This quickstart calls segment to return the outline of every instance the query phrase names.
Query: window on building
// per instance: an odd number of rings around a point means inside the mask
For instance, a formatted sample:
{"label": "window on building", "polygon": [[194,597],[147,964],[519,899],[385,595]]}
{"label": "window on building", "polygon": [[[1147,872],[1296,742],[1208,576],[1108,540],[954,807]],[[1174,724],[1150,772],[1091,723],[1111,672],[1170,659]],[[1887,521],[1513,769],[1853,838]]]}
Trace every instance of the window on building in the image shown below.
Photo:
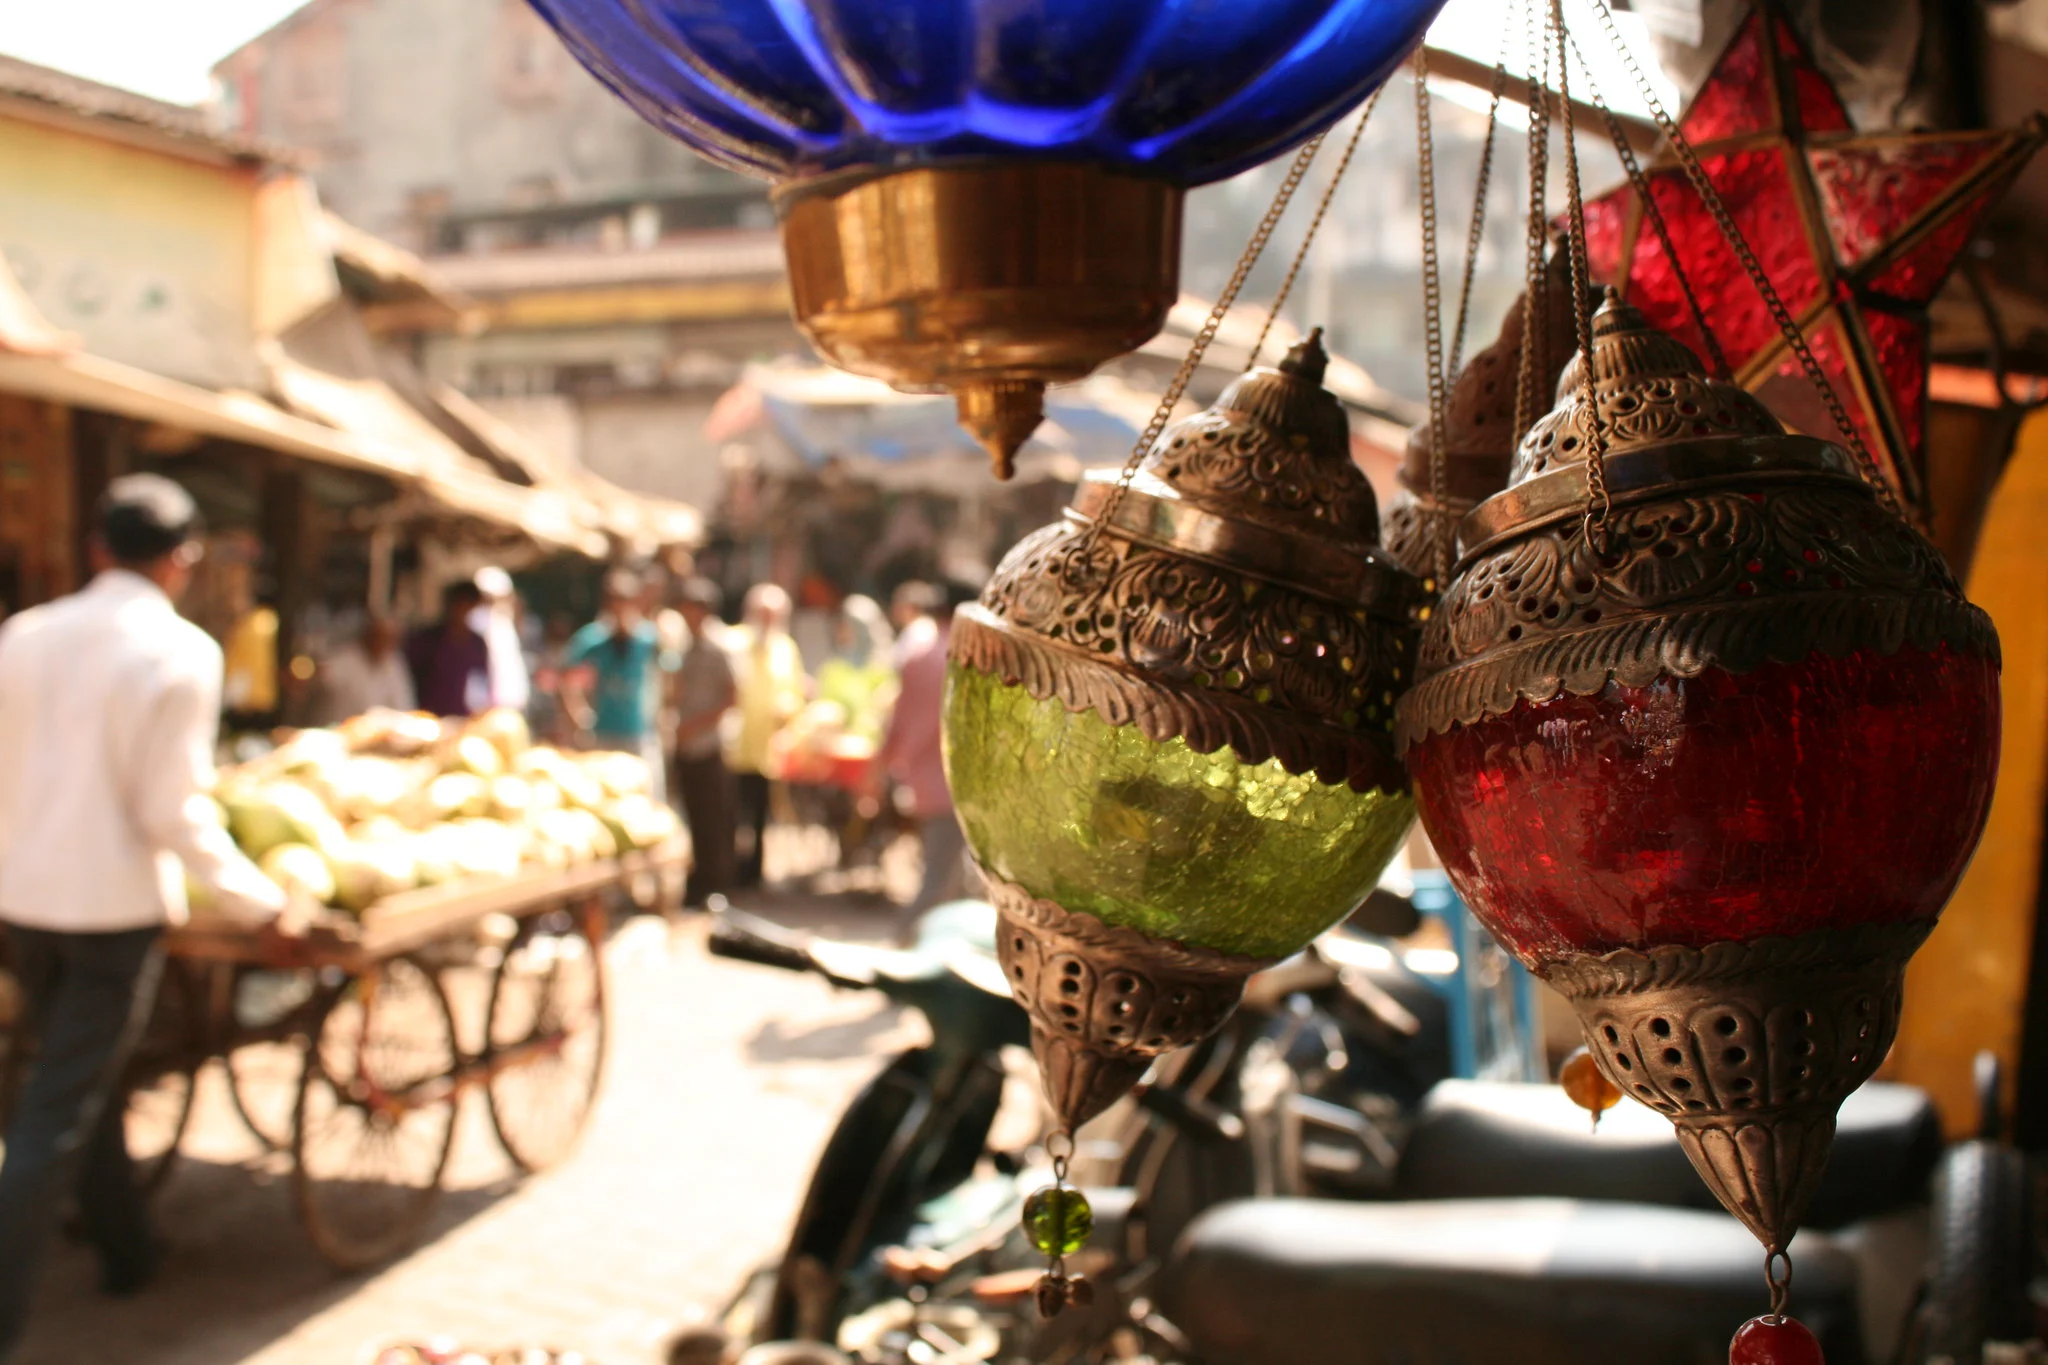
{"label": "window on building", "polygon": [[452,208],[452,193],[447,186],[436,185],[410,189],[406,195],[405,226],[413,245],[418,249],[429,251],[450,249],[452,245],[447,239],[446,220]]}
{"label": "window on building", "polygon": [[278,96],[286,122],[300,129],[320,129],[340,124],[347,115],[348,77],[347,30],[338,18],[317,13],[283,33],[279,50],[280,87]]}
{"label": "window on building", "polygon": [[560,41],[525,0],[501,0],[499,11],[497,76],[501,97],[513,103],[541,103],[553,101],[561,94],[565,57]]}

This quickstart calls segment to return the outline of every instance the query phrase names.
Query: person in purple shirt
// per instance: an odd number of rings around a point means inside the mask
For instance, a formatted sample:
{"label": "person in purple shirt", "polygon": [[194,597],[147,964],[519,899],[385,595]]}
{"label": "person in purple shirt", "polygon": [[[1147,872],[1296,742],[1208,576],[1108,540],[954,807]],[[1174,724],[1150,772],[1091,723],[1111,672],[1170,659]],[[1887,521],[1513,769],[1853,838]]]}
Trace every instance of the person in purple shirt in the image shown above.
{"label": "person in purple shirt", "polygon": [[965,584],[951,584],[937,600],[919,596],[916,601],[931,608],[905,627],[902,638],[909,644],[898,660],[900,688],[872,773],[873,795],[886,794],[890,781],[899,782],[910,798],[910,813],[918,824],[925,869],[916,899],[900,913],[895,929],[900,942],[913,942],[921,916],[939,904],[972,894],[965,837],[957,821],[943,766],[941,732],[950,627],[955,608],[974,599],[977,591]]}
{"label": "person in purple shirt", "polygon": [[450,584],[443,593],[443,616],[439,623],[416,630],[406,642],[405,652],[420,709],[438,716],[468,716],[491,705],[488,645],[468,621],[483,599],[474,582],[463,580]]}

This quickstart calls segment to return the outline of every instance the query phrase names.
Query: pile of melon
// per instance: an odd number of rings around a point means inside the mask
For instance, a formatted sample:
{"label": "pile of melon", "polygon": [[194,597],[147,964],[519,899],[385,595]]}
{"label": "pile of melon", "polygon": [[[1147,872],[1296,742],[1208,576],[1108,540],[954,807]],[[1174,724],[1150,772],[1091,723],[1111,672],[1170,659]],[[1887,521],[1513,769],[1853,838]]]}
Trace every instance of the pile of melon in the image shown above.
{"label": "pile of melon", "polygon": [[674,811],[650,797],[650,773],[640,756],[613,752],[569,752],[532,744],[522,716],[498,709],[465,721],[377,710],[336,727],[298,731],[268,754],[223,772],[215,794],[219,817],[243,851],[285,889],[352,913],[400,892],[473,878],[509,879],[533,870],[557,870],[667,843],[681,830]]}

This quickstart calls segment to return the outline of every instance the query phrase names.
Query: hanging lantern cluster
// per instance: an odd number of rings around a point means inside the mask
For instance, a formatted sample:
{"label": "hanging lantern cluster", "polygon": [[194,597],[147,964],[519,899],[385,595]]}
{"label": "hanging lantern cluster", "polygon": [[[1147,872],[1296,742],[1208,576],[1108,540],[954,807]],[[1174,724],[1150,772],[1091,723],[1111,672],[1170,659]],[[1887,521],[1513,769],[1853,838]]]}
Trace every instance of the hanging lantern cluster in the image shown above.
{"label": "hanging lantern cluster", "polygon": [[1314,334],[1278,364],[1238,378],[1212,408],[1167,429],[1130,479],[1089,478],[1063,519],[1023,540],[999,567],[980,604],[955,616],[945,722],[947,769],[957,811],[999,912],[1001,960],[1032,1020],[1034,1044],[1061,1127],[1071,1132],[1125,1092],[1158,1055],[1206,1037],[1230,1014],[1252,972],[1299,950],[1364,900],[1407,834],[1414,810],[1391,740],[1393,702],[1411,679],[1420,585],[1379,552],[1376,498],[1351,458],[1347,417],[1322,382],[1327,357]]}
{"label": "hanging lantern cluster", "polygon": [[1455,885],[1504,946],[1574,1002],[1593,1054],[1615,1087],[1672,1118],[1687,1154],[1720,1200],[1780,1258],[1824,1168],[1839,1103],[1878,1068],[1897,1028],[1903,970],[1958,880],[1985,822],[1996,764],[1999,708],[1997,637],[1929,544],[1882,504],[1843,448],[1786,431],[1754,396],[1708,376],[1693,353],[1611,295],[1592,323],[1592,348],[1566,368],[1559,403],[1522,441],[1511,485],[1466,516],[1463,558],[1424,639],[1419,685],[1401,702],[1401,735],[1426,826]]}
{"label": "hanging lantern cluster", "polygon": [[1045,385],[1078,379],[1157,334],[1177,297],[1183,192],[1234,174],[1323,131],[1383,83],[1445,0],[1289,0],[1285,3],[1187,6],[1172,0],[719,0],[531,0],[583,64],[642,115],[718,163],[775,180],[797,323],[828,361],[912,392],[953,392],[963,424],[988,448],[1000,476],[1041,419]]}

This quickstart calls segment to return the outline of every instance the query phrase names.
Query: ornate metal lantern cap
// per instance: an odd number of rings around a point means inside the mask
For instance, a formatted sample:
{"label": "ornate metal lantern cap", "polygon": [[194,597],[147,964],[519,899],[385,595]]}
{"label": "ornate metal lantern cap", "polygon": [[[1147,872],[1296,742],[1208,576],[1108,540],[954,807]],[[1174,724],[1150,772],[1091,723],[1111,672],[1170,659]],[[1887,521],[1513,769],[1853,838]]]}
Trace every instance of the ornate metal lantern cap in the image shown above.
{"label": "ornate metal lantern cap", "polygon": [[1371,484],[1350,457],[1350,425],[1340,401],[1322,385],[1329,359],[1318,327],[1293,348],[1276,366],[1254,368],[1231,383],[1212,407],[1169,428],[1151,450],[1140,471],[1189,505],[1236,519],[1258,523],[1312,540],[1369,548],[1379,543],[1378,505]]}
{"label": "ornate metal lantern cap", "polygon": [[1248,764],[1277,758],[1288,771],[1367,789],[1406,790],[1406,781],[1387,743],[1393,699],[1411,679],[1422,585],[1381,549],[1374,491],[1350,457],[1348,423],[1337,399],[1319,384],[1327,359],[1319,334],[1311,334],[1275,367],[1257,369],[1234,382],[1216,405],[1169,428],[1125,487],[1112,475],[1085,480],[1064,518],[1022,542],[998,568],[980,604],[958,614],[953,635],[954,661],[1014,681],[1120,724],[1137,721],[1155,741],[1180,737],[1205,754],[1228,744]]}
{"label": "ornate metal lantern cap", "polygon": [[1101,521],[1107,533],[1394,621],[1409,622],[1421,600],[1420,584],[1381,549],[1376,494],[1350,455],[1349,422],[1338,399],[1321,385],[1329,359],[1316,328],[1275,366],[1256,368],[1233,381],[1212,407],[1168,427],[1120,493],[1118,475],[1100,470],[1085,478],[1066,515],[1069,527],[1083,531]]}
{"label": "ornate metal lantern cap", "polygon": [[[1533,427],[1520,448],[1516,482],[1469,512],[1461,526],[1462,559],[1422,639],[1417,684],[1400,702],[1400,744],[1561,695],[1590,696],[1612,682],[1639,687],[1659,676],[1693,677],[1710,668],[1745,674],[1769,662],[1799,662],[1817,650],[1838,656],[1860,649],[1949,648],[1995,660],[1998,642],[1987,617],[1968,602],[1933,546],[1884,506],[1841,447],[1786,431],[1751,395],[1704,374],[1699,359],[1610,292],[1594,321],[1590,359],[1575,359],[1560,381],[1561,404]],[[1594,426],[1584,387],[1589,365],[1602,422],[1607,507],[1597,536],[1590,534],[1588,464]]]}
{"label": "ornate metal lantern cap", "polygon": [[[1695,354],[1610,290],[1592,320],[1591,358],[1574,354],[1559,379],[1557,405],[1531,428],[1518,448],[1508,488],[1474,507],[1460,527],[1460,544],[1468,561],[1509,537],[1584,511],[1588,496],[1587,459],[1593,445],[1593,404],[1597,404],[1604,438],[1606,486],[1617,506],[1706,481],[1826,477],[1861,486],[1851,455],[1833,443],[1787,432],[1758,398],[1732,383],[1710,377]],[[1591,364],[1594,400],[1586,401],[1586,374]]]}

